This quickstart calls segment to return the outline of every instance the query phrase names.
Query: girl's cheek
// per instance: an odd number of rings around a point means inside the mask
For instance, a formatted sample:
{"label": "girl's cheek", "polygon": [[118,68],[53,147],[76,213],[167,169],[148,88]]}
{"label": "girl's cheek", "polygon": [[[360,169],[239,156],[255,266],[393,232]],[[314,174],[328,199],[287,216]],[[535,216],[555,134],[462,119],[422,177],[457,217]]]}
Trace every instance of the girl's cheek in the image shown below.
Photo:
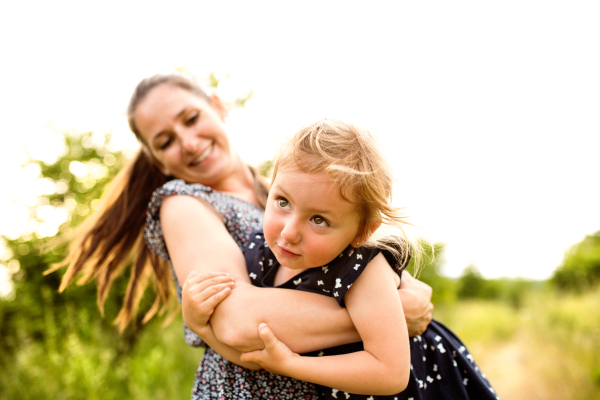
{"label": "girl's cheek", "polygon": [[270,217],[269,212],[265,212],[265,217],[263,223],[263,230],[265,238],[270,247],[272,245],[277,235],[277,229],[274,222]]}

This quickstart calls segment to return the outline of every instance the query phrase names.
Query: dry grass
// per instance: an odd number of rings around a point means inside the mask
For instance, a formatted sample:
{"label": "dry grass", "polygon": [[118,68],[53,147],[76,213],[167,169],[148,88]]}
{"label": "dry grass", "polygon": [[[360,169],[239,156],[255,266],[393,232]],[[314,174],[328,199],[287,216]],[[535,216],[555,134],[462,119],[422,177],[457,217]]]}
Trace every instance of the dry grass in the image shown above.
{"label": "dry grass", "polygon": [[499,302],[483,302],[479,301],[459,302],[451,306],[442,307],[434,316],[450,326],[464,341],[501,398],[514,400],[577,399],[600,398],[600,307],[600,289],[583,295],[561,295],[553,293],[534,293],[529,296],[519,311]]}

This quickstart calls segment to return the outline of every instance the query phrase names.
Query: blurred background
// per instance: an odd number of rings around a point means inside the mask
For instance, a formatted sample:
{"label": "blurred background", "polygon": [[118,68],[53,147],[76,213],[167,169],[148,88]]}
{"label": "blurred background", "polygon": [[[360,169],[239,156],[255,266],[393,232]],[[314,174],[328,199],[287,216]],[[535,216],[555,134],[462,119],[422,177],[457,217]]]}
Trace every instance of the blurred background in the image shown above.
{"label": "blurred background", "polygon": [[[196,76],[207,90],[214,90],[232,107],[227,127],[244,160],[256,165],[268,165],[280,140],[303,125],[322,117],[340,118],[368,128],[379,138],[396,173],[395,201],[410,213],[424,241],[434,245],[436,252],[419,276],[434,288],[435,315],[464,340],[502,399],[584,399],[600,397],[600,195],[598,153],[600,146],[600,27],[598,2],[505,1],[497,4],[466,1],[415,4],[308,1],[295,5],[272,1],[104,2],[100,5],[72,1],[34,2],[0,5],[2,145],[0,149],[0,314],[0,398],[188,398],[201,351],[184,345],[179,315],[169,324],[159,317],[144,325],[139,321],[120,336],[112,323],[121,304],[127,277],[118,280],[108,299],[104,319],[97,310],[94,285],[73,287],[58,295],[61,272],[43,276],[43,271],[66,256],[64,244],[47,252],[45,245],[70,236],[73,228],[93,212],[104,187],[138,147],[126,124],[125,107],[138,80],[160,72],[182,71]],[[150,307],[151,292],[142,307]]]}

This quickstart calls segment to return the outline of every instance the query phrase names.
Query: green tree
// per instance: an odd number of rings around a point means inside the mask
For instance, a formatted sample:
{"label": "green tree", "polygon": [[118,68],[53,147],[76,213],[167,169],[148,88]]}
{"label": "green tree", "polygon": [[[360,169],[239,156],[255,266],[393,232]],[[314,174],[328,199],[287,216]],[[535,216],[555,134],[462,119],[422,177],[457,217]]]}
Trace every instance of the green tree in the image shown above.
{"label": "green tree", "polygon": [[588,235],[580,242],[571,247],[566,253],[561,265],[555,271],[551,281],[556,287],[576,291],[582,291],[600,283],[600,230],[592,235]]}
{"label": "green tree", "polygon": [[[117,277],[105,304],[105,318],[101,316],[96,303],[96,288],[94,284],[73,285],[64,292],[58,293],[63,270],[44,275],[50,266],[64,260],[67,250],[66,242],[70,238],[74,228],[98,206],[100,197],[108,182],[114,177],[127,161],[125,155],[109,147],[110,136],[88,133],[64,134],[66,152],[50,165],[38,160],[29,160],[28,165],[39,169],[39,180],[52,187],[52,193],[40,197],[36,205],[30,208],[29,232],[16,239],[0,238],[11,255],[6,265],[12,274],[13,296],[0,299],[0,398],[61,398],[66,399],[155,398],[164,399],[188,397],[194,372],[202,350],[190,348],[181,338],[181,322],[163,330],[158,320],[143,326],[141,319],[150,306],[153,295],[149,289],[142,300],[138,315],[121,336],[112,322],[118,314],[125,293],[128,275]],[[65,212],[67,217],[55,236],[47,238],[40,228],[44,223],[44,210]],[[228,103],[230,108],[242,106],[252,97],[250,93]],[[213,86],[219,85],[215,77]]]}
{"label": "green tree", "polygon": [[488,298],[486,281],[481,274],[475,265],[470,265],[466,267],[458,281],[458,289],[457,293],[459,297],[463,299],[476,298]]}
{"label": "green tree", "polygon": [[415,273],[414,258],[409,264],[407,270],[420,280],[428,284],[433,289],[432,302],[436,305],[453,302],[456,298],[456,285],[455,281],[441,274],[441,270],[444,260],[444,243],[436,243],[432,244],[422,239],[419,244],[423,251],[421,266],[418,272]]}

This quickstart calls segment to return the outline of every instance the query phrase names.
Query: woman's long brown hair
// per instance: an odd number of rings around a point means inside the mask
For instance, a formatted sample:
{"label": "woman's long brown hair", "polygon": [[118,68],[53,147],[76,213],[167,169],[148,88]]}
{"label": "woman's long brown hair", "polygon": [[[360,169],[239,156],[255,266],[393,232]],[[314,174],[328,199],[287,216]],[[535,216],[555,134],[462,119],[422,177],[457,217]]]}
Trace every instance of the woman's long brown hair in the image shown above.
{"label": "woman's long brown hair", "polygon": [[[104,313],[104,303],[114,279],[130,266],[130,277],[122,307],[115,321],[121,332],[126,328],[136,314],[141,298],[150,284],[154,287],[156,294],[154,303],[144,317],[143,322],[149,321],[157,312],[166,310],[171,302],[175,290],[169,263],[161,259],[146,247],[143,234],[145,226],[147,207],[153,192],[169,180],[152,161],[142,148],[123,170],[119,173],[108,187],[96,212],[78,228],[70,244],[68,256],[62,263],[51,268],[48,273],[68,265],[59,290],[62,291],[78,277],[77,284],[83,284],[95,278],[98,287],[97,300],[99,308]],[[169,84],[183,88],[204,98],[209,99],[196,83],[179,75],[158,75],[143,80],[138,84],[130,102],[128,110],[129,122],[132,131],[140,138],[133,117],[138,104],[155,87],[161,84]],[[255,195],[260,206],[264,208],[267,195],[266,181],[258,176],[256,171],[251,169],[255,176]]]}

